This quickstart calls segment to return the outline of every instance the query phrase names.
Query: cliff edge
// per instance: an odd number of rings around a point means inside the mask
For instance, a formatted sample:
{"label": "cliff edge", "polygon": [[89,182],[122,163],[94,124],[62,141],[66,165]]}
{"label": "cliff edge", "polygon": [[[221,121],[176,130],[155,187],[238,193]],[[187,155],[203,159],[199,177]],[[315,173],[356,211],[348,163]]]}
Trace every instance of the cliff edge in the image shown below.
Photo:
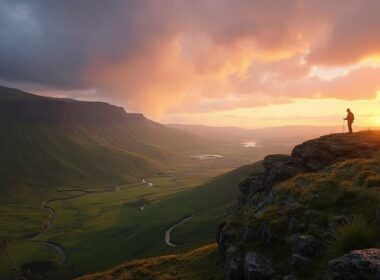
{"label": "cliff edge", "polygon": [[290,155],[269,155],[263,160],[264,171],[253,173],[239,185],[241,195],[219,226],[217,234],[218,245],[225,262],[225,271],[226,279],[329,279],[380,279],[380,250],[375,248],[380,246],[380,131],[364,131],[352,135],[342,134],[332,134],[308,141],[295,147]]}

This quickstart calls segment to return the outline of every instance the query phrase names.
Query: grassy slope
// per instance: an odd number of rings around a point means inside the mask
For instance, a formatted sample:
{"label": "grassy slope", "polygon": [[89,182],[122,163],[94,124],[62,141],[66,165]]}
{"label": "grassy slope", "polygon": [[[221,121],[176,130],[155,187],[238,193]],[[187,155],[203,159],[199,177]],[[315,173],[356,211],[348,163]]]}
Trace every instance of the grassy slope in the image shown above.
{"label": "grassy slope", "polygon": [[182,254],[164,256],[132,261],[128,263],[120,265],[108,271],[101,273],[88,275],[78,278],[78,280],[117,279],[127,280],[131,279],[162,280],[173,280],[177,279],[186,280],[204,280],[207,274],[207,279],[211,280],[224,279],[222,265],[220,256],[217,250],[217,244],[210,244]]}
{"label": "grassy slope", "polygon": [[[165,202],[165,207],[170,209],[172,204],[182,205],[181,206],[184,215],[193,214],[193,218],[188,222],[174,229],[172,233],[173,242],[180,244],[202,245],[210,241],[211,236],[214,240],[215,230],[221,219],[225,214],[227,209],[235,202],[239,192],[237,186],[241,179],[248,176],[252,172],[262,168],[261,162],[259,162],[238,168],[226,174],[221,175],[202,186],[177,194]],[[176,212],[180,211],[175,208]]]}
{"label": "grassy slope", "polygon": [[[96,185],[136,181],[135,177],[142,177],[155,172],[160,166],[157,162],[146,156],[131,151],[110,141],[100,134],[103,132],[101,128],[91,129],[79,126],[41,125],[20,125],[16,124],[8,125],[2,124],[1,129],[8,132],[0,136],[0,160],[0,175],[3,182],[16,183],[22,182],[32,185],[41,185],[45,186],[70,184],[77,185]],[[116,127],[114,133],[119,132]],[[162,155],[166,154],[162,150]]]}
{"label": "grassy slope", "polygon": [[[179,192],[171,186],[147,189],[135,188],[130,190],[126,195],[117,194],[97,195],[97,197],[86,196],[73,201],[69,208],[79,208],[87,204],[85,211],[92,209],[90,198],[97,205],[92,214],[96,219],[87,216],[83,225],[76,230],[70,230],[70,235],[56,239],[68,248],[74,265],[74,274],[97,270],[101,268],[105,268],[123,260],[141,257],[156,256],[184,251],[198,246],[207,244],[215,240],[215,233],[217,224],[224,215],[227,208],[235,201],[238,194],[237,184],[241,177],[245,177],[256,168],[261,168],[261,163],[242,167],[224,175],[222,175],[203,185]],[[170,226],[190,214],[194,214],[194,218],[174,230],[172,236],[173,240],[182,245],[176,248],[168,247],[164,242],[164,233]],[[147,205],[143,211],[136,210],[135,201],[142,195],[147,201],[151,201],[151,205]],[[101,210],[102,202],[109,210]],[[80,248],[86,248],[86,251],[81,251]],[[99,259],[99,254],[104,257]],[[119,202],[115,202],[116,196]],[[163,194],[168,196],[162,198]],[[108,201],[103,200],[108,197]],[[87,232],[86,236],[82,235]]]}

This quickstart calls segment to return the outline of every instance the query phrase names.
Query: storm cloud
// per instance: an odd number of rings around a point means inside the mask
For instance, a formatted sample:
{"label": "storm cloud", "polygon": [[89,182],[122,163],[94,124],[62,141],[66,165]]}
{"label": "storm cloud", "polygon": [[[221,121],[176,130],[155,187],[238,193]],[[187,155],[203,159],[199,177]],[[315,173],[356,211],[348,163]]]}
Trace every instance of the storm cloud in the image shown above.
{"label": "storm cloud", "polygon": [[[377,14],[380,8],[379,0],[334,0],[330,1],[304,0],[255,1],[243,0],[232,1],[226,0],[161,0],[99,1],[93,0],[73,1],[5,1],[0,2],[0,78],[14,84],[23,83],[47,88],[47,92],[64,91],[69,96],[81,90],[83,97],[90,92],[96,91],[99,98],[122,101],[131,109],[154,115],[183,111],[221,110],[249,106],[263,106],[267,104],[292,102],[296,98],[334,98],[351,100],[374,98],[380,86],[378,75],[380,65],[363,65],[363,61],[380,54],[380,18]],[[346,76],[325,80],[312,75],[312,68],[348,66]]]}

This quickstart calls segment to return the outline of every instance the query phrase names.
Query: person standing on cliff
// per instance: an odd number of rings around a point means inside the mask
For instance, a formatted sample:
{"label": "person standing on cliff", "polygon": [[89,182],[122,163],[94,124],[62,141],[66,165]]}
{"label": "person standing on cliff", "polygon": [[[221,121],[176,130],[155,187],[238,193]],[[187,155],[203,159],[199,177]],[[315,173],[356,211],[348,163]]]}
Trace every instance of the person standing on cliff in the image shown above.
{"label": "person standing on cliff", "polygon": [[353,133],[352,126],[353,123],[355,118],[354,115],[348,107],[347,111],[347,115],[345,119],[344,117],[344,120],[347,120],[348,130],[350,131],[347,133],[351,134]]}

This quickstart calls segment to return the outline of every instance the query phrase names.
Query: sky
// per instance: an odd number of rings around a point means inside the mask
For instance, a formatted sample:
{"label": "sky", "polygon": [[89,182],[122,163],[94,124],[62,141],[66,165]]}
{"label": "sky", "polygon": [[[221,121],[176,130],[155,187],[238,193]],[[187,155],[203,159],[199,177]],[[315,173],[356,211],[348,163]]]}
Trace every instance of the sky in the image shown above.
{"label": "sky", "polygon": [[0,5],[0,84],[47,96],[75,98],[81,100],[99,100],[122,106],[129,112],[141,112],[153,120],[165,123],[186,123],[222,126],[259,127],[290,125],[341,125],[346,108],[350,107],[356,116],[356,123],[363,127],[380,126],[380,0],[202,0],[116,0],[112,1],[92,0],[41,1],[3,0]]}

